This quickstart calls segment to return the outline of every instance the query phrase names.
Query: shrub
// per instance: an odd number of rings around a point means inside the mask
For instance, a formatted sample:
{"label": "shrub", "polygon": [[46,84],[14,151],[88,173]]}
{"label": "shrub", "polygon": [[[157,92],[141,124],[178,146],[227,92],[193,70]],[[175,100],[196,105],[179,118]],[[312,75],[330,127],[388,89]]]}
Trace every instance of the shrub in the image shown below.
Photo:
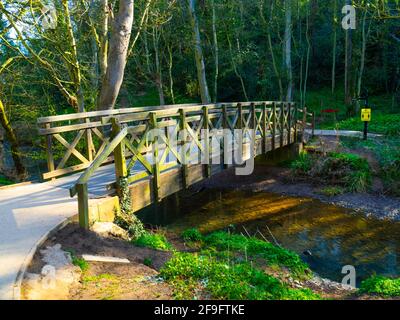
{"label": "shrub", "polygon": [[400,279],[392,279],[381,276],[373,276],[365,280],[361,283],[360,290],[359,288],[360,293],[375,294],[386,296],[392,296],[390,297],[400,296]]}
{"label": "shrub", "polygon": [[313,162],[312,158],[308,153],[304,152],[302,152],[296,160],[292,162],[291,167],[296,173],[303,173],[303,174],[310,171],[312,167]]}
{"label": "shrub", "polygon": [[194,241],[192,242],[201,241],[203,237],[199,230],[195,228],[191,229],[188,229],[183,232],[181,236],[185,242]]}
{"label": "shrub", "polygon": [[136,240],[133,241],[133,244],[140,247],[146,247],[158,250],[167,251],[172,249],[172,245],[171,245],[163,234],[155,233],[145,233]]}
{"label": "shrub", "polygon": [[338,187],[337,186],[346,188],[349,192],[366,192],[371,183],[371,174],[369,165],[366,159],[362,158],[357,155],[345,153],[330,153],[325,156],[309,156],[302,155],[299,159],[294,161],[292,165],[293,174],[298,178],[305,178],[320,183],[328,183],[332,186]]}

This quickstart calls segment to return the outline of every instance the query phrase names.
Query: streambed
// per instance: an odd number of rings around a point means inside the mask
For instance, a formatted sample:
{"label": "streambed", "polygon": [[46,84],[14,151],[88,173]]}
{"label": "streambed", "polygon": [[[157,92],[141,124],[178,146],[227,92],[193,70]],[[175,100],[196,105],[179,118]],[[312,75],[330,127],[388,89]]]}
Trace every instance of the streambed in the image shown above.
{"label": "streambed", "polygon": [[398,261],[400,257],[400,223],[368,217],[359,212],[328,204],[309,198],[290,197],[272,193],[264,192],[206,190],[182,200],[176,211],[171,209],[171,204],[160,205],[156,210],[148,210],[139,215],[144,222],[165,226],[172,231],[179,232],[189,228],[195,227],[204,233],[228,228],[234,232],[253,235],[264,238],[285,248],[295,251],[310,265],[311,269],[322,277],[340,282],[344,276],[341,272],[343,266],[350,265],[355,266],[358,284],[363,280],[374,274],[396,277],[400,275],[400,265]]}

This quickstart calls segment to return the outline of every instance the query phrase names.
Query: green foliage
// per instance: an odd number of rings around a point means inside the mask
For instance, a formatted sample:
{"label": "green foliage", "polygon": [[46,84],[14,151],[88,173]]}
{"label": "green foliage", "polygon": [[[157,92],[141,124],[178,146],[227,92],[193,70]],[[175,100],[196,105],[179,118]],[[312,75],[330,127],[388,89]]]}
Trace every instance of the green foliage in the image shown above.
{"label": "green foliage", "polygon": [[371,170],[367,160],[357,155],[348,153],[330,153],[325,156],[314,156],[303,154],[296,160],[292,164],[293,175],[297,178],[305,178],[308,180],[317,182],[322,184],[327,183],[332,187],[344,187],[350,192],[366,192],[371,184]]}
{"label": "green foliage", "polygon": [[6,176],[0,175],[0,186],[9,185],[13,184],[15,182],[13,182],[5,177]]}
{"label": "green foliage", "polygon": [[146,232],[142,223],[132,211],[131,206],[131,202],[130,191],[129,191],[127,178],[123,178],[119,180],[120,194],[119,196],[121,209],[121,213],[115,215],[115,223],[122,228],[128,231],[129,236],[134,240],[139,238],[146,233]]}
{"label": "green foliage", "polygon": [[83,272],[87,271],[89,267],[89,263],[85,260],[82,258],[78,258],[74,252],[73,250],[66,250],[66,252],[70,253],[70,254],[72,261],[73,265],[78,266],[82,271]]}
{"label": "green foliage", "polygon": [[309,290],[298,290],[290,289],[285,285],[275,278],[254,267],[249,263],[239,263],[230,265],[216,259],[208,256],[190,253],[175,253],[172,259],[166,263],[160,272],[161,276],[173,285],[177,291],[177,298],[190,298],[191,289],[196,288],[196,283],[204,287],[213,299],[242,300],[301,299],[317,299],[320,297]]}
{"label": "green foliage", "polygon": [[[382,134],[387,135],[396,136],[400,135],[400,114],[393,114],[373,113],[372,120],[369,124],[369,132]],[[348,130],[363,131],[364,123],[360,121],[360,117],[355,117],[338,122],[338,129]]]}
{"label": "green foliage", "polygon": [[204,241],[208,248],[214,248],[220,251],[237,251],[249,257],[264,259],[268,264],[273,265],[275,264],[289,268],[293,272],[298,275],[304,275],[308,269],[308,267],[297,254],[288,250],[275,246],[269,242],[263,241],[253,237],[250,238],[240,235],[231,234],[226,232],[215,232],[205,237]]}
{"label": "green foliage", "polygon": [[292,162],[290,166],[295,172],[305,173],[311,170],[312,166],[313,163],[312,158],[307,152],[302,152],[297,159]]}
{"label": "green foliage", "polygon": [[359,288],[360,293],[375,294],[385,296],[396,297],[400,296],[400,279],[392,279],[381,276],[373,276],[365,280],[361,283],[360,290]]}
{"label": "green foliage", "polygon": [[133,244],[140,247],[146,247],[158,250],[167,251],[172,250],[173,248],[166,238],[165,235],[158,233],[146,233],[142,235],[138,238],[139,239],[133,241]]}
{"label": "green foliage", "polygon": [[189,242],[191,241],[193,242],[200,241],[204,238],[203,237],[199,230],[195,228],[191,228],[193,229],[188,229],[183,232],[181,236],[185,242]]}

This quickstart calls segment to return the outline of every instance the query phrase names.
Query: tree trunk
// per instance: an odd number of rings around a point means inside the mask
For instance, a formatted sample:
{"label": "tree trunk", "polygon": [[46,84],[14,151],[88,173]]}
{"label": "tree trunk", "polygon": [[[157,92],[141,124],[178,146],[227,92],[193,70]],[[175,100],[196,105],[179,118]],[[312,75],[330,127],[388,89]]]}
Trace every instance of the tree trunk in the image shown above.
{"label": "tree trunk", "polygon": [[172,47],[169,43],[167,46],[167,48],[169,56],[168,70],[169,78],[169,88],[172,104],[176,104],[175,103],[174,84],[172,72],[173,66],[173,56]]}
{"label": "tree trunk", "polygon": [[292,101],[293,95],[293,74],[292,65],[291,52],[292,30],[292,15],[291,0],[285,0],[285,9],[286,13],[285,20],[285,64],[288,84],[286,98],[287,101]]}
{"label": "tree trunk", "polygon": [[162,71],[161,68],[159,54],[159,36],[158,32],[157,27],[153,27],[153,35],[152,33],[153,39],[153,46],[155,54],[155,60],[156,70],[155,81],[159,95],[160,106],[161,105],[165,105],[165,99],[163,89]]}
{"label": "tree trunk", "polygon": [[[367,13],[368,13],[367,9],[365,9],[362,21],[362,44],[361,53],[360,66],[357,83],[357,95],[360,96],[361,94],[362,82],[365,65],[365,61],[366,49],[368,38],[370,32],[370,28],[371,24],[369,24],[368,31],[366,29],[366,25]],[[359,104],[357,104],[357,113],[359,110]]]}
{"label": "tree trunk", "polygon": [[309,16],[308,8],[307,10],[306,25],[306,32],[307,50],[306,63],[304,81],[303,86],[303,92],[302,97],[303,95],[303,101],[302,99],[303,104],[302,107],[306,106],[307,86],[309,70],[309,66],[311,47],[310,33],[309,31],[310,27]]}
{"label": "tree trunk", "polygon": [[120,0],[119,5],[119,10],[118,14],[115,18],[109,48],[108,61],[108,65],[100,94],[99,104],[98,108],[101,110],[113,109],[115,105],[121,86],[124,76],[124,72],[127,60],[127,55],[131,34],[133,19],[134,0]]}
{"label": "tree trunk", "polygon": [[332,94],[334,94],[336,86],[336,62],[337,42],[337,0],[334,0],[334,6],[333,21],[332,25],[333,27],[333,38],[332,59],[332,65],[331,82],[331,86]]}
{"label": "tree trunk", "polygon": [[188,0],[189,4],[189,14],[192,27],[193,40],[194,44],[195,58],[198,80],[199,84],[202,103],[209,104],[211,100],[207,83],[205,65],[203,53],[201,43],[201,39],[200,35],[199,24],[196,12],[196,0]]}
{"label": "tree trunk", "polygon": [[102,14],[101,17],[101,24],[100,45],[99,62],[100,70],[100,80],[102,84],[104,81],[107,69],[108,46],[108,36],[109,14],[109,9],[108,0],[102,0],[101,5]]}
{"label": "tree trunk", "polygon": [[6,135],[7,140],[10,142],[12,155],[15,167],[18,180],[22,180],[26,178],[27,174],[26,170],[22,162],[19,151],[19,146],[17,138],[6,114],[4,106],[0,99],[0,123],[4,130]]}
{"label": "tree trunk", "polygon": [[71,62],[66,64],[70,64],[72,66],[68,69],[71,69],[72,79],[74,83],[75,93],[76,91],[77,96],[78,112],[84,112],[84,96],[81,81],[82,81],[81,72],[80,66],[78,58],[76,42],[71,21],[71,17],[69,11],[68,0],[62,0],[62,2],[67,30],[67,39],[69,43],[69,48],[71,52]]}
{"label": "tree trunk", "polygon": [[212,0],[212,20],[213,40],[214,54],[215,64],[214,85],[214,102],[215,104],[218,100],[218,87],[219,67],[219,52],[218,41],[216,25],[216,13],[215,2],[216,1]]}
{"label": "tree trunk", "polygon": [[[351,90],[352,78],[352,71],[351,73],[352,65],[352,29],[350,28],[346,30],[345,49],[345,104],[349,106],[352,104],[352,94]],[[347,5],[351,5],[352,4],[352,0],[345,0],[345,4]]]}

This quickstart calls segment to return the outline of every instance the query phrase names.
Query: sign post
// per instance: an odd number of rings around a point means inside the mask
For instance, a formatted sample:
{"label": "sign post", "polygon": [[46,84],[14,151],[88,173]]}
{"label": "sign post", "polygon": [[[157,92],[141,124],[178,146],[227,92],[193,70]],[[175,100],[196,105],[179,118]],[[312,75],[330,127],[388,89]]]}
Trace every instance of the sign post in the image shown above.
{"label": "sign post", "polygon": [[365,108],[361,110],[361,121],[365,122],[364,123],[364,140],[367,140],[368,136],[368,125],[371,120],[371,109],[369,108]]}

